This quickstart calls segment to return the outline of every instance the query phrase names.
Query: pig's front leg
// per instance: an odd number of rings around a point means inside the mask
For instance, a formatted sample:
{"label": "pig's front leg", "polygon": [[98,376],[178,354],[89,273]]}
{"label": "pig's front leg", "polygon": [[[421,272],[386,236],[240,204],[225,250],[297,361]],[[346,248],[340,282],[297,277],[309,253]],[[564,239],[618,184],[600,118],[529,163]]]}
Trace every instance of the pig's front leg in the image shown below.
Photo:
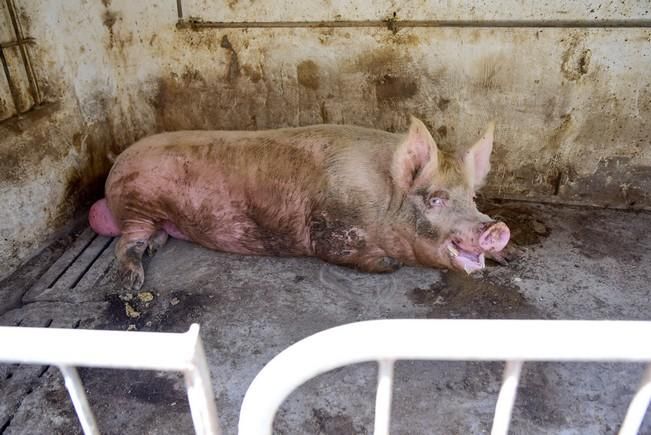
{"label": "pig's front leg", "polygon": [[321,259],[330,263],[345,266],[356,269],[363,272],[374,273],[389,273],[398,270],[402,265],[398,260],[392,257],[375,253],[365,252],[361,251],[345,255],[340,255],[322,252],[317,255]]}
{"label": "pig's front leg", "polygon": [[401,262],[392,257],[384,255],[362,254],[357,257],[351,265],[360,271],[374,273],[388,273],[393,272],[401,268],[402,266]]}
{"label": "pig's front leg", "polygon": [[384,250],[370,244],[367,240],[366,232],[358,227],[327,222],[322,220],[313,222],[311,230],[311,237],[314,254],[321,259],[330,263],[351,267],[365,272],[380,273],[393,272],[400,268],[402,264],[396,259],[387,255]]}

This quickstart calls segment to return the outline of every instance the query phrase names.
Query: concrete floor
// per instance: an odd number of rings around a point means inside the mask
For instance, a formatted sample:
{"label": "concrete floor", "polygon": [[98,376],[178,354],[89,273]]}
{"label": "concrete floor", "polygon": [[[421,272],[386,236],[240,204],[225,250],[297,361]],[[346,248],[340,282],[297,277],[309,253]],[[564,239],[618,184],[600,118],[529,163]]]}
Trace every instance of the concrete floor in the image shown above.
{"label": "concrete floor", "polygon": [[[493,265],[477,277],[450,272],[408,268],[391,275],[368,275],[325,264],[316,259],[245,257],[214,252],[180,241],[173,241],[147,262],[144,292],[150,292],[154,300],[146,301],[148,294],[125,294],[115,283],[111,240],[94,236],[88,230],[58,242],[0,285],[0,325],[184,331],[194,322],[200,323],[224,434],[235,434],[240,402],[251,380],[267,361],[289,345],[320,330],[358,320],[385,318],[460,318],[651,319],[651,214],[506,202],[483,207],[495,216],[501,216],[511,227],[514,241],[525,251],[521,259],[506,266]],[[615,434],[644,367],[639,365],[526,363],[510,432],[517,434]],[[396,368],[392,434],[461,434],[489,432],[503,365],[499,363],[452,363],[403,361]],[[193,432],[181,376],[155,372],[84,369],[80,371],[103,434],[165,434]],[[371,434],[376,365],[370,363],[343,368],[314,379],[294,392],[276,415],[275,434]],[[0,434],[73,434],[81,432],[58,371],[51,368],[0,365]],[[651,411],[640,433],[651,434]],[[133,319],[127,315],[126,303],[132,310]]]}

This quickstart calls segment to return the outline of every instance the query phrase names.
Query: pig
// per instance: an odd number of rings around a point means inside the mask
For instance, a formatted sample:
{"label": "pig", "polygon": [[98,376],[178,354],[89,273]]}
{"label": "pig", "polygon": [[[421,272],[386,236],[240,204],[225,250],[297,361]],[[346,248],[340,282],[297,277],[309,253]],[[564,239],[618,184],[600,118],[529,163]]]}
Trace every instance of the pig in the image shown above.
{"label": "pig", "polygon": [[470,274],[485,267],[485,258],[495,257],[507,245],[510,235],[508,226],[479,212],[474,201],[475,193],[484,184],[489,172],[495,124],[490,124],[476,144],[456,152],[443,152],[437,145],[423,122],[411,116],[408,132],[401,134],[348,125],[324,125],[257,131],[184,131],[161,133],[141,139],[117,156],[106,181],[105,196],[91,207],[89,221],[93,231],[106,236],[120,236],[115,249],[121,281],[127,290],[138,290],[143,286],[145,276],[141,259],[146,251],[152,254],[163,246],[169,237],[192,241],[210,249],[245,255],[315,256],[329,263],[352,267],[365,272],[392,272],[406,265],[462,270]]}

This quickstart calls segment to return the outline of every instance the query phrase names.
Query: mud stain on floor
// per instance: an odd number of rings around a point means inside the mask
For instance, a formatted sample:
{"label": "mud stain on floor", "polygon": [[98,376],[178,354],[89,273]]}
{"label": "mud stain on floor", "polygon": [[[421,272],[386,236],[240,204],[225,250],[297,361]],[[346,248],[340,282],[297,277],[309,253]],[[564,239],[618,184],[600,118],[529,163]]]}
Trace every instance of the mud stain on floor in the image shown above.
{"label": "mud stain on floor", "polygon": [[80,376],[89,394],[89,399],[97,403],[106,403],[110,397],[117,398],[124,400],[131,399],[144,403],[163,405],[172,405],[181,412],[186,412],[188,404],[187,397],[181,374],[173,373],[166,373],[144,370],[133,371],[129,370],[101,369],[95,369],[81,368]]}
{"label": "mud stain on floor", "polygon": [[581,254],[589,259],[596,260],[607,257],[613,258],[619,262],[633,264],[642,263],[642,253],[644,249],[642,246],[633,246],[629,243],[622,243],[622,240],[631,240],[630,235],[623,236],[621,232],[610,229],[600,225],[593,221],[571,233],[573,239],[571,243],[574,248],[580,251]]}
{"label": "mud stain on floor", "polygon": [[535,208],[524,205],[516,204],[485,204],[480,210],[495,220],[504,221],[508,226],[511,232],[511,241],[519,246],[527,246],[541,243],[545,239],[551,234],[551,230],[548,225],[544,223],[544,218],[535,214],[540,214]]}
{"label": "mud stain on floor", "polygon": [[186,332],[192,323],[200,323],[205,315],[209,315],[211,306],[219,303],[218,296],[212,297],[205,295],[189,293],[178,291],[162,296],[158,291],[145,291],[136,293],[113,293],[106,296],[107,307],[106,316],[107,322],[99,329],[112,329],[145,330],[161,332]]}
{"label": "mud stain on floor", "polygon": [[341,414],[332,414],[324,409],[321,408],[317,409],[312,409],[312,417],[305,423],[304,428],[311,433],[322,435],[365,435],[368,433],[366,429],[355,425],[351,417]]}
{"label": "mud stain on floor", "polygon": [[547,428],[554,427],[560,430],[569,423],[564,413],[568,410],[559,409],[557,398],[560,393],[553,379],[550,379],[547,373],[551,368],[549,363],[527,362],[524,367],[524,371],[521,378],[522,380],[518,388],[518,399],[519,404],[514,409],[514,418],[521,418],[536,425]]}
{"label": "mud stain on floor", "polygon": [[475,318],[479,319],[528,318],[540,318],[541,314],[537,308],[527,301],[517,286],[509,282],[502,282],[492,278],[470,276],[464,273],[450,271],[442,275],[442,281],[434,283],[427,288],[413,288],[407,292],[407,296],[412,303],[418,306],[428,307],[427,318]]}

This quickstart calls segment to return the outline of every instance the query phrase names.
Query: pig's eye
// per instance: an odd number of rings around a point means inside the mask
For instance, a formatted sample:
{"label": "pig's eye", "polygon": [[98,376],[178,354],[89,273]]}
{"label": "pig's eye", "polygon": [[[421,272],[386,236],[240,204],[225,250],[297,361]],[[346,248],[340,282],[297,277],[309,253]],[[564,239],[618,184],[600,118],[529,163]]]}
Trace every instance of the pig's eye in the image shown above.
{"label": "pig's eye", "polygon": [[449,196],[447,192],[441,191],[437,191],[430,194],[427,199],[427,205],[430,207],[441,207],[445,206]]}
{"label": "pig's eye", "polygon": [[443,199],[438,197],[430,197],[429,200],[429,206],[434,207],[438,206],[442,206],[445,204]]}

